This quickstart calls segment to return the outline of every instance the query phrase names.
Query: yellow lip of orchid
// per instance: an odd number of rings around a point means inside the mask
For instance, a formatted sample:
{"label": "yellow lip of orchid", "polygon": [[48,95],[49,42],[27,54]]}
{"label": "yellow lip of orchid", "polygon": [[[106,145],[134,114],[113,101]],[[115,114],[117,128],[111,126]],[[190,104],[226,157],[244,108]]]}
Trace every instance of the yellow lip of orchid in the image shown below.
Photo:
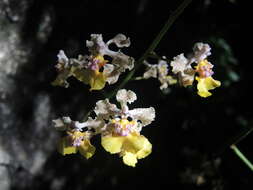
{"label": "yellow lip of orchid", "polygon": [[[179,80],[180,83],[185,87],[193,84],[194,78],[197,80],[198,84],[197,83],[198,94],[202,97],[207,97],[212,95],[209,91],[221,85],[221,82],[213,79],[212,76],[214,74],[213,69],[212,71],[213,66],[209,61],[208,63],[207,57],[211,55],[211,47],[207,44],[200,42],[195,44],[193,48],[193,53],[191,57],[186,58],[183,53],[178,55],[179,56],[174,57],[170,64],[172,68],[172,72],[178,76]],[[193,62],[194,63],[198,64],[194,67],[192,67]],[[198,73],[198,76],[194,75]]]}
{"label": "yellow lip of orchid", "polygon": [[196,77],[196,79],[198,82],[197,87],[198,91],[198,95],[205,98],[210,96],[213,94],[208,91],[214,89],[215,89],[215,88],[220,86],[221,84],[221,82],[217,80],[215,80],[211,77],[202,78],[200,77]]}
{"label": "yellow lip of orchid", "polygon": [[[118,48],[129,47],[130,45],[130,39],[121,33],[117,35],[106,43],[103,41],[102,34],[91,34],[91,39],[86,41],[86,45],[91,55],[79,55],[77,59],[75,58],[68,58],[65,54],[63,50],[60,50],[57,56],[58,60],[56,66],[58,73],[57,77],[52,83],[52,85],[57,86],[69,87],[68,78],[73,77],[82,82],[91,86],[90,90],[99,90],[103,89],[106,83],[113,84],[117,82],[121,73],[125,72],[127,70],[132,70],[134,67],[134,58],[124,54],[122,51],[114,51],[109,48],[109,44],[115,44]],[[110,63],[104,59],[104,55],[110,57],[111,59]],[[101,67],[103,69],[101,72]]]}
{"label": "yellow lip of orchid", "polygon": [[198,65],[194,68],[196,68],[196,71],[199,75],[199,77],[195,77],[195,78],[198,82],[197,87],[198,91],[198,95],[205,98],[210,96],[213,94],[208,91],[220,86],[221,85],[220,81],[214,80],[212,77],[212,76],[214,72],[212,71],[213,65],[210,63],[205,59],[205,60],[200,61]]}
{"label": "yellow lip of orchid", "polygon": [[103,141],[101,143],[105,150],[113,154],[119,153],[123,158],[123,162],[127,165],[130,166],[135,167],[136,164],[138,159],[140,159],[144,158],[149,155],[152,151],[152,145],[148,140],[148,139],[141,135],[137,133],[132,133],[127,136],[108,136],[102,137],[101,141]]}
{"label": "yellow lip of orchid", "polygon": [[[121,104],[121,109],[118,109],[116,105],[109,103],[108,99],[104,100],[98,101],[96,105],[95,112],[99,118],[103,118],[108,121],[109,120],[102,134],[101,139],[101,143],[104,149],[108,152],[112,154],[119,154],[123,159],[124,164],[134,167],[139,159],[145,158],[147,156],[152,152],[152,145],[147,138],[141,135],[140,134],[141,128],[149,124],[154,120],[155,116],[155,111],[153,107],[147,108],[138,108],[131,110],[129,110],[127,103],[132,103],[137,99],[136,95],[133,91],[122,89],[117,92],[116,97],[117,101]],[[129,117],[133,120],[128,119]]]}
{"label": "yellow lip of orchid", "polygon": [[67,132],[68,136],[62,138],[59,143],[58,146],[58,152],[63,155],[72,154],[76,153],[79,151],[81,155],[82,155],[87,159],[88,159],[94,155],[95,151],[95,147],[92,145],[91,144],[89,140],[90,136],[91,135],[87,132],[73,131],[69,131]]}
{"label": "yellow lip of orchid", "polygon": [[90,138],[95,135],[101,134],[101,144],[106,151],[112,154],[118,154],[122,157],[123,163],[134,168],[138,160],[147,157],[152,151],[152,145],[147,138],[140,134],[142,128],[150,124],[155,118],[155,110],[153,107],[145,108],[137,108],[130,110],[127,104],[134,102],[137,98],[136,94],[130,90],[120,89],[116,95],[116,99],[120,104],[121,110],[115,104],[111,104],[108,99],[98,101],[94,110],[97,117],[93,119],[90,117],[84,122],[73,121],[68,117],[64,117],[53,120],[55,128],[60,131],[64,131],[67,135],[61,139],[57,150],[63,155],[73,154],[78,152],[88,160],[95,152],[95,147],[90,142]]}
{"label": "yellow lip of orchid", "polygon": [[90,85],[90,91],[95,90],[99,90],[103,89],[106,83],[106,78],[103,72],[100,72],[100,68],[102,68],[108,61],[104,59],[104,58],[102,55],[98,55],[94,57],[91,57],[91,63],[88,68],[82,72],[78,73],[79,72],[74,73],[76,74],[75,77],[79,80],[85,83]]}

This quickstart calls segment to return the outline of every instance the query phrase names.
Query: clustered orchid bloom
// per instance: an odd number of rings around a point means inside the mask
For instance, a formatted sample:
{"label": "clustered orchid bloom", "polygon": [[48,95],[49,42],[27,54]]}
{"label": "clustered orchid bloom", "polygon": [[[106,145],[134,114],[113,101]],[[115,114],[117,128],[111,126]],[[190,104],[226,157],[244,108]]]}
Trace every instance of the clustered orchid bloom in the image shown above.
{"label": "clustered orchid bloom", "polygon": [[[113,84],[117,82],[119,75],[127,69],[132,70],[134,66],[134,59],[126,55],[120,51],[113,51],[109,49],[109,44],[115,44],[119,48],[126,47],[130,47],[130,39],[121,33],[117,35],[106,43],[104,42],[101,34],[91,34],[91,39],[86,41],[86,45],[89,50],[90,54],[85,56],[79,55],[78,59],[72,58],[68,58],[65,54],[63,50],[60,50],[58,56],[58,62],[56,66],[58,72],[58,76],[52,84],[54,85],[63,86],[67,88],[69,85],[67,79],[72,76],[84,83],[90,85],[90,90],[99,90],[103,89],[106,83]],[[105,54],[113,60],[110,62],[104,59]]]}
{"label": "clustered orchid bloom", "polygon": [[93,135],[93,134],[90,130],[84,131],[84,129],[90,129],[90,128],[101,124],[91,119],[89,119],[85,122],[81,123],[77,121],[73,121],[68,117],[63,117],[55,120],[53,120],[54,126],[57,130],[65,132],[66,136],[62,137],[59,143],[58,144],[58,152],[64,155],[76,153],[79,151],[81,155],[88,159],[94,155],[95,151],[95,147],[90,143],[90,139]]}
{"label": "clustered orchid bloom", "polygon": [[[160,90],[166,89],[170,85],[178,83],[185,87],[192,85],[195,78],[198,83],[197,85],[198,93],[201,97],[207,97],[213,95],[209,91],[221,85],[220,81],[214,80],[211,76],[215,73],[212,71],[213,65],[207,61],[207,57],[211,54],[211,49],[208,44],[200,43],[195,43],[193,50],[193,55],[188,58],[185,57],[183,53],[176,56],[169,64],[166,57],[162,57],[162,59],[158,60],[158,64],[149,64],[146,60],[144,63],[146,66],[146,70],[142,77],[138,77],[135,79],[141,79],[156,78],[161,82]],[[172,73],[178,78],[176,79],[171,75],[168,74],[169,70],[169,65],[172,67]],[[193,63],[198,64],[192,68]],[[198,76],[194,75],[198,74]]]}
{"label": "clustered orchid bloom", "polygon": [[[154,107],[144,108],[129,109],[128,105],[134,102],[137,98],[136,94],[130,90],[120,89],[116,95],[116,100],[120,103],[120,108],[109,102],[109,99],[101,100],[97,101],[94,111],[96,118],[89,117],[85,122],[72,121],[69,117],[64,117],[53,120],[54,126],[57,130],[65,132],[58,145],[58,152],[64,155],[73,154],[78,152],[87,159],[91,158],[94,154],[96,149],[90,142],[91,138],[96,135],[101,135],[101,146],[108,152],[112,154],[117,154],[123,158],[123,163],[134,168],[139,159],[147,157],[152,151],[152,145],[146,137],[140,134],[142,128],[150,124],[155,119],[155,111]],[[90,85],[90,90],[99,90],[103,89],[106,83],[113,84],[117,82],[120,74],[127,69],[132,70],[134,66],[134,59],[124,54],[120,51],[114,51],[108,48],[111,44],[115,44],[119,48],[130,46],[130,40],[124,35],[120,33],[106,43],[104,42],[101,34],[91,34],[91,39],[85,42],[90,54],[84,56],[80,55],[77,59],[67,57],[62,49],[59,51],[57,64],[58,76],[52,84],[67,87],[69,86],[67,79],[72,76],[84,83]],[[161,91],[178,82],[185,87],[193,84],[195,78],[198,83],[197,85],[198,93],[201,97],[207,97],[211,95],[210,90],[220,86],[220,82],[211,78],[214,73],[212,70],[213,66],[206,58],[211,54],[211,49],[208,44],[196,43],[193,49],[193,56],[186,58],[183,53],[173,58],[170,64],[166,57],[158,58],[158,64],[150,64],[146,61],[143,62],[146,66],[146,70],[140,79],[157,78],[161,83],[160,87]],[[169,66],[171,66],[173,75],[169,75]],[[111,61],[105,59],[104,56],[110,57]],[[192,66],[193,62],[197,65]]]}
{"label": "clustered orchid bloom", "polygon": [[153,107],[147,108],[137,108],[129,111],[128,105],[137,99],[136,95],[133,91],[122,89],[117,92],[116,98],[120,105],[120,110],[115,104],[111,104],[108,99],[98,101],[94,110],[96,116],[95,120],[89,117],[86,122],[80,123],[76,121],[71,121],[70,117],[65,117],[53,120],[56,129],[65,131],[67,135],[61,139],[58,150],[63,155],[75,153],[78,151],[88,159],[95,153],[95,147],[90,144],[90,138],[95,135],[100,134],[101,136],[101,143],[104,149],[112,154],[118,154],[122,157],[125,164],[129,166],[135,167],[138,159],[144,158],[150,154],[152,150],[152,145],[147,138],[140,134],[143,127],[148,125],[155,119],[155,111]]}
{"label": "clustered orchid bloom", "polygon": [[[200,43],[196,43],[194,46],[193,50],[193,54],[191,57],[187,58],[183,54],[177,55],[179,56],[174,57],[173,61],[170,63],[173,69],[172,70],[173,73],[178,75],[179,80],[182,85],[186,87],[187,86],[192,85],[194,78],[198,81],[197,87],[198,91],[198,95],[202,97],[207,97],[212,95],[209,91],[221,85],[220,81],[214,80],[211,76],[215,73],[212,71],[213,65],[209,62],[207,61],[207,57],[212,54],[210,53],[211,49],[209,45],[208,44]],[[198,64],[193,69],[191,65],[194,63]],[[198,76],[194,76],[197,72]]]}

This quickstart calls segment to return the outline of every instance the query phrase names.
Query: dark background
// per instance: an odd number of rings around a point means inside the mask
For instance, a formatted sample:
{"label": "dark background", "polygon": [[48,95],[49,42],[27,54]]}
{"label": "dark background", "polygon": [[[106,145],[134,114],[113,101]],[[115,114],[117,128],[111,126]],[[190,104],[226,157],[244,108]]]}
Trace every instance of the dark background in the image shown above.
{"label": "dark background", "polygon": [[[14,0],[2,5],[2,10],[9,10],[0,15],[4,17],[8,30],[12,30],[12,26],[17,26],[21,44],[29,49],[28,59],[20,66],[15,74],[7,75],[15,85],[14,90],[1,102],[5,105],[11,105],[16,120],[8,130],[1,129],[2,140],[11,135],[19,139],[18,143],[25,147],[29,144],[35,144],[32,148],[24,149],[29,158],[33,158],[35,152],[42,151],[44,160],[36,171],[30,171],[30,163],[36,164],[36,158],[24,165],[20,158],[15,165],[15,155],[9,147],[2,142],[2,146],[10,152],[12,158],[8,166],[9,186],[12,190],[35,189],[70,190],[107,188],[114,189],[142,189],[150,187],[172,189],[199,189],[204,190],[243,189],[252,189],[252,172],[232,151],[229,147],[237,137],[252,127],[251,95],[250,91],[251,71],[251,61],[250,54],[246,53],[248,40],[248,12],[244,10],[243,1],[216,0],[194,0],[168,31],[156,50],[159,55],[165,55],[170,59],[181,53],[190,53],[194,43],[199,42],[209,43],[212,48],[212,55],[209,59],[214,65],[214,78],[222,82],[222,86],[214,90],[212,96],[206,99],[199,97],[196,92],[196,86],[185,88],[178,86],[172,86],[167,94],[159,90],[159,82],[154,79],[142,81],[131,81],[124,88],[136,91],[138,99],[130,108],[154,106],[156,110],[156,118],[154,122],[143,130],[143,134],[153,143],[153,153],[145,159],[139,161],[136,168],[125,166],[117,155],[111,155],[105,152],[100,145],[100,138],[95,138],[93,142],[97,148],[96,154],[90,159],[86,160],[79,155],[60,156],[55,149],[58,138],[51,124],[51,119],[66,115],[71,116],[75,120],[81,120],[88,110],[93,107],[96,101],[104,98],[103,93],[112,91],[117,85],[108,86],[101,92],[88,92],[89,87],[73,79],[69,79],[71,86],[67,89],[51,86],[50,83],[56,76],[55,66],[58,50],[63,49],[69,57],[75,57],[79,54],[88,54],[85,42],[92,33],[102,33],[106,42],[120,32],[131,38],[131,46],[123,50],[126,54],[138,59],[144,52],[166,21],[170,14],[183,1],[122,0],[106,1],[92,0],[59,1],[55,0],[27,1],[20,3]],[[37,130],[34,124],[34,113],[44,95],[49,102],[50,110],[48,116],[38,121],[44,122],[43,127]],[[251,149],[252,133],[237,145],[253,162],[253,155]],[[136,76],[143,74],[144,68],[139,69]],[[5,118],[3,113],[2,120],[13,120],[12,116]],[[20,16],[21,20],[15,21],[16,14]],[[38,112],[36,117],[40,118],[42,113]]]}

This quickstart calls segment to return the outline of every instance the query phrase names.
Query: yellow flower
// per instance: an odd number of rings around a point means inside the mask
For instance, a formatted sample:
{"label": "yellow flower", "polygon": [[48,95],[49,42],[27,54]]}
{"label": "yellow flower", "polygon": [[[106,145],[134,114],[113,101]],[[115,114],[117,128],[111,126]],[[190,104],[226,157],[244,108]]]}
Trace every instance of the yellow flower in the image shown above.
{"label": "yellow flower", "polygon": [[[58,61],[55,67],[56,67],[58,74],[56,78],[52,83],[52,85],[57,86],[69,87],[68,78],[73,77],[86,84],[90,85],[90,90],[99,90],[103,89],[106,83],[113,84],[117,82],[119,77],[121,73],[125,72],[126,69],[131,70],[134,68],[134,59],[131,57],[126,55],[120,51],[114,51],[109,48],[109,44],[115,44],[118,48],[129,47],[130,45],[130,39],[121,33],[117,35],[106,43],[104,42],[101,34],[91,34],[91,40],[86,40],[86,45],[89,49],[90,55],[79,55],[77,59],[75,58],[68,58],[65,54],[63,50],[60,50],[57,56],[58,57]],[[110,64],[107,60],[103,59],[105,55],[110,57],[112,59]]]}
{"label": "yellow flower", "polygon": [[103,89],[106,83],[106,78],[103,73],[99,71],[101,67],[103,67],[108,61],[103,58],[103,56],[99,55],[96,56],[91,58],[91,63],[89,66],[89,68],[84,70],[84,69],[81,70],[77,68],[73,67],[72,72],[74,77],[78,79],[80,81],[86,84],[89,84],[91,88],[90,87],[90,91],[95,90],[99,90]]}
{"label": "yellow flower", "polygon": [[112,136],[110,135],[102,137],[102,141],[101,143],[105,150],[113,154],[119,153],[123,158],[123,162],[127,165],[130,166],[135,167],[136,163],[137,163],[137,159],[141,159],[144,158],[149,155],[152,151],[152,144],[144,136],[137,133],[132,133],[126,136]]}
{"label": "yellow flower", "polygon": [[198,82],[197,86],[198,92],[198,94],[202,97],[207,97],[213,95],[208,91],[220,86],[221,84],[221,82],[212,78],[212,76],[214,72],[212,71],[213,65],[210,63],[205,59],[205,60],[200,61],[196,67],[195,66],[196,71],[199,75],[199,77],[195,77],[195,78]]}
{"label": "yellow flower", "polygon": [[120,89],[116,95],[116,99],[120,104],[121,109],[117,108],[116,104],[111,104],[107,99],[98,101],[94,110],[98,118],[104,119],[106,124],[101,130],[101,143],[104,149],[108,152],[112,154],[119,154],[123,159],[124,164],[134,167],[139,159],[145,158],[147,156],[152,152],[152,145],[145,136],[140,135],[142,128],[150,124],[154,120],[155,116],[155,110],[153,107],[145,108],[137,108],[130,110],[127,104],[133,103],[137,98],[136,94],[130,90]]}
{"label": "yellow flower", "polygon": [[67,132],[68,134],[68,136],[62,138],[59,143],[58,148],[58,152],[63,155],[69,154],[73,154],[78,152],[82,155],[87,159],[88,159],[94,155],[95,151],[95,147],[92,145],[91,144],[89,140],[89,133],[85,132],[75,131],[71,132]]}
{"label": "yellow flower", "polygon": [[104,57],[100,55],[98,55],[93,58],[92,57],[94,63],[98,66],[97,67],[94,71],[92,67],[90,68],[92,69],[87,71],[90,73],[87,73],[88,81],[89,85],[91,86],[90,91],[95,90],[99,90],[103,89],[106,83],[106,78],[103,73],[99,71],[108,61],[104,59]]}
{"label": "yellow flower", "polygon": [[204,78],[196,77],[196,79],[198,82],[197,86],[198,92],[198,94],[202,97],[207,97],[212,95],[213,94],[208,91],[214,89],[215,89],[215,88],[220,86],[221,85],[220,81],[215,80],[211,77]]}

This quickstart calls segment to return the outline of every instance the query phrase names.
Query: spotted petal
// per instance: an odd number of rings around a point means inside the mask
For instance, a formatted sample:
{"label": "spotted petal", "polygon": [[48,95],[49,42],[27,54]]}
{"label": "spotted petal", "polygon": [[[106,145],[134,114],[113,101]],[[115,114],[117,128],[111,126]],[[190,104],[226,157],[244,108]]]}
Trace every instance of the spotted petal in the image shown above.
{"label": "spotted petal", "polygon": [[95,56],[98,55],[103,55],[101,56],[105,55],[106,51],[107,51],[108,47],[103,40],[102,34],[92,34],[90,35],[91,39],[86,41],[86,45],[88,48],[91,54]]}
{"label": "spotted petal", "polygon": [[129,114],[133,119],[141,121],[141,126],[145,126],[149,124],[154,120],[155,116],[155,109],[152,107],[148,108],[137,108],[129,111]]}
{"label": "spotted petal", "polygon": [[194,54],[193,60],[195,63],[199,63],[201,61],[205,59],[210,55],[211,55],[211,49],[209,45],[207,44],[206,44],[199,42],[200,43],[196,43],[193,48]]}
{"label": "spotted petal", "polygon": [[116,95],[116,97],[117,101],[123,104],[131,103],[135,101],[137,98],[136,94],[133,91],[129,90],[128,91],[124,89],[122,89],[118,91]]}
{"label": "spotted petal", "polygon": [[173,58],[173,61],[171,61],[172,71],[174,74],[178,74],[179,80],[181,84],[185,87],[192,84],[194,80],[195,71],[192,68],[188,59],[186,58],[185,58],[184,54],[181,54]]}
{"label": "spotted petal", "polygon": [[123,72],[127,69],[130,70],[132,70],[134,66],[134,58],[131,57],[126,55],[121,52],[115,52],[112,54],[107,54],[113,58],[112,63],[114,65],[120,68],[120,71]]}
{"label": "spotted petal", "polygon": [[106,81],[110,84],[113,84],[117,82],[119,77],[122,72],[125,72],[126,69],[130,70],[133,69],[134,65],[134,59],[120,52],[116,52],[110,51],[106,54],[112,57],[113,59],[111,64],[107,64],[104,66],[104,70],[103,72],[106,77]]}
{"label": "spotted petal", "polygon": [[92,119],[94,118],[89,117],[87,121],[83,123],[81,123],[84,129],[84,127],[85,127],[89,129],[96,129],[94,130],[98,131],[102,128],[104,127],[105,123],[103,119],[97,119],[99,118]]}
{"label": "spotted petal", "polygon": [[120,71],[116,69],[114,65],[110,64],[106,64],[105,66],[104,64],[104,68],[103,73],[106,78],[106,82],[108,82],[108,84],[113,84],[117,82],[119,77],[121,73]]}
{"label": "spotted petal", "polygon": [[120,114],[120,111],[116,106],[115,104],[111,104],[108,99],[104,99],[106,100],[101,100],[96,103],[96,107],[95,107],[94,111],[98,117],[99,118],[105,119],[107,120],[111,117],[109,116],[114,116],[118,114],[119,112]]}

